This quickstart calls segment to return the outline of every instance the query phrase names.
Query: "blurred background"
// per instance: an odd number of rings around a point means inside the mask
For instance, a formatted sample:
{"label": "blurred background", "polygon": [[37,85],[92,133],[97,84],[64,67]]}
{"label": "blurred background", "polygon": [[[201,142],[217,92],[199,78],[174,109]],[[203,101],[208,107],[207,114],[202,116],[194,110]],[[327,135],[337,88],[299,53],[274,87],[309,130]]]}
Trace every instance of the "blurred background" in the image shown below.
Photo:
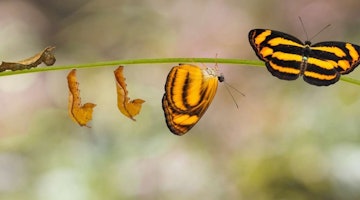
{"label": "blurred background", "polygon": [[[233,91],[239,110],[224,85],[220,84],[215,99],[201,120],[192,130],[182,137],[173,135],[166,126],[161,104],[167,74],[174,64],[144,65],[126,65],[125,70],[130,98],[141,98],[147,100],[135,123],[119,113],[116,104],[116,91],[113,73],[117,66],[87,69],[79,69],[77,73],[83,102],[96,102],[93,119],[89,124],[92,128],[81,127],[70,119],[67,112],[68,92],[66,78],[68,71],[56,71],[0,77],[0,199],[79,200],[112,199],[306,199],[360,199],[360,87],[341,81],[329,87],[317,87],[308,84],[301,79],[294,81],[282,81],[272,76],[265,68],[240,65],[218,65],[228,83],[244,93],[245,98]],[[248,31],[254,28],[270,28],[292,34],[302,40],[307,38],[297,17],[301,16],[310,38],[328,24],[332,25],[311,40],[315,43],[320,41],[335,40],[360,44],[360,2],[349,0],[247,1],[243,0],[183,1],[160,0],[148,1],[118,0],[64,0],[60,1],[38,0],[0,0],[0,61],[16,61],[30,56],[50,45],[56,45],[57,65],[70,65],[123,59],[181,57],[235,58],[257,60],[247,38]],[[360,80],[359,69],[348,75]]]}

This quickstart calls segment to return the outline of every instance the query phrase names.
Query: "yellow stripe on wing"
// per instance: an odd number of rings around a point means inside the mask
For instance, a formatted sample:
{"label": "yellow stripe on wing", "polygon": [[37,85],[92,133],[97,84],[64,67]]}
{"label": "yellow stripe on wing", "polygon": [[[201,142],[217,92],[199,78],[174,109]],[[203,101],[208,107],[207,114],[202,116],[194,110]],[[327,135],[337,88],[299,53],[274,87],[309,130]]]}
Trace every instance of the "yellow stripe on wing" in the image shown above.
{"label": "yellow stripe on wing", "polygon": [[314,47],[311,47],[311,50],[315,50],[322,51],[335,54],[336,56],[342,58],[340,57],[345,57],[346,55],[346,54],[341,48],[334,46],[318,46]]}
{"label": "yellow stripe on wing", "polygon": [[355,61],[359,60],[359,53],[352,44],[346,43],[346,46],[345,44],[346,49],[348,49],[350,55],[353,61]]}
{"label": "yellow stripe on wing", "polygon": [[295,69],[290,67],[282,66],[276,64],[271,61],[269,63],[272,68],[277,71],[285,73],[294,74],[300,74],[300,70],[299,69]]}
{"label": "yellow stripe on wing", "polygon": [[320,74],[315,72],[305,71],[304,74],[305,76],[310,77],[315,79],[324,80],[334,80],[337,76],[337,74],[332,75],[328,75]]}
{"label": "yellow stripe on wing", "polygon": [[302,44],[300,44],[294,41],[287,39],[285,39],[281,37],[277,37],[272,39],[266,42],[272,46],[285,45],[291,46],[295,46],[303,48],[305,46]]}
{"label": "yellow stripe on wing", "polygon": [[266,30],[260,34],[255,38],[254,43],[258,45],[262,43],[266,40],[267,36],[271,35],[271,30]]}

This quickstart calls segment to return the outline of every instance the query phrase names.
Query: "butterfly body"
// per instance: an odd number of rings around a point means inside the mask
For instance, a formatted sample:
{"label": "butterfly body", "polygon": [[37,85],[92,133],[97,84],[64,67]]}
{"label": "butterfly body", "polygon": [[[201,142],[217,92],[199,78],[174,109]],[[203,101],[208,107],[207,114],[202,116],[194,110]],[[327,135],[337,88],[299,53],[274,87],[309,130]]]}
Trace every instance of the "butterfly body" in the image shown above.
{"label": "butterfly body", "polygon": [[295,80],[301,75],[305,81],[313,85],[321,86],[325,86],[333,84],[337,82],[342,74],[347,74],[354,70],[359,65],[360,55],[360,46],[346,42],[330,41],[313,44],[309,41],[305,41],[304,43],[295,37],[282,32],[266,29],[254,29],[249,32],[249,42],[259,58],[264,61],[268,70],[272,75],[284,80]]}
{"label": "butterfly body", "polygon": [[167,77],[165,88],[165,93],[162,100],[162,105],[164,112],[167,125],[171,132],[177,135],[182,135],[189,131],[201,118],[209,106],[215,95],[219,81],[223,81],[224,79],[222,75],[218,77],[216,69],[207,68],[203,69],[195,65],[184,64],[180,64],[180,65],[173,67]]}

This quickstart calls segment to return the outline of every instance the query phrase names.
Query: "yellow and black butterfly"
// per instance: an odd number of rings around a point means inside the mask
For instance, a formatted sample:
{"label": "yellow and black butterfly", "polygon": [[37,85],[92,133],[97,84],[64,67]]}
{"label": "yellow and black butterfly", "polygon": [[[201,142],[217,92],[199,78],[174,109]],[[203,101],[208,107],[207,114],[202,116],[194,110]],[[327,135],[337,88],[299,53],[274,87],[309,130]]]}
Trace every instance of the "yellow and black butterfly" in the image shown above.
{"label": "yellow and black butterfly", "polygon": [[301,42],[300,40],[293,36],[282,32],[266,29],[254,29],[249,32],[249,42],[259,58],[264,61],[268,70],[272,75],[285,80],[294,80],[303,75],[303,79],[310,84],[320,86],[327,86],[333,84],[339,80],[341,74],[347,74],[351,72],[359,65],[360,59],[360,46],[345,42],[330,41],[322,42],[311,45],[310,41]]}
{"label": "yellow and black butterfly", "polygon": [[199,120],[203,115],[209,106],[216,93],[218,85],[218,81],[223,82],[225,77],[222,75],[217,75],[217,69],[207,68],[203,69],[195,65],[187,64],[181,64],[172,68],[167,77],[165,88],[165,93],[162,100],[162,105],[165,115],[167,125],[171,132],[177,135],[182,135],[189,131]]}

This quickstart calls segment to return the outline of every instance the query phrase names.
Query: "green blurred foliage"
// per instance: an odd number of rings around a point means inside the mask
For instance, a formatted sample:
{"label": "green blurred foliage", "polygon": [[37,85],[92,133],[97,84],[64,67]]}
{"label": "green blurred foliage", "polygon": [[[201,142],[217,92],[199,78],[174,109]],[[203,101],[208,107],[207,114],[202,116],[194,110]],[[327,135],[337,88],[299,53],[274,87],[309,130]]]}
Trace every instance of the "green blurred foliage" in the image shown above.
{"label": "green blurred foliage", "polygon": [[[161,103],[166,76],[172,65],[126,65],[125,72],[130,97],[146,99],[142,112],[135,123],[120,114],[116,106],[116,91],[113,71],[116,67],[77,70],[83,102],[96,102],[91,128],[80,127],[68,117],[66,76],[68,72],[57,71],[4,77],[0,78],[0,102],[2,106],[0,116],[0,199],[37,199],[41,200],[60,199],[92,200],[99,199],[310,199],[359,199],[360,170],[359,87],[341,81],[329,87],[317,87],[309,85],[300,79],[295,81],[281,81],[270,75],[265,68],[219,65],[228,83],[245,93],[246,97],[234,95],[239,107],[238,111],[224,85],[220,85],[214,101],[202,119],[187,135],[180,137],[171,134],[165,124]],[[185,57],[229,57],[245,59],[257,59],[247,40],[247,32],[253,28],[270,28],[286,32],[305,40],[305,35],[298,20],[301,15],[310,38],[330,22],[331,26],[311,41],[337,40],[358,43],[360,19],[358,10],[360,3],[348,0],[338,1],[313,0],[285,1],[191,1],[71,0],[58,1],[36,0],[0,0],[0,36],[2,43],[0,47],[1,60],[14,61],[27,57],[49,45],[56,45],[57,65],[61,65],[138,58]],[[359,79],[360,73],[356,70],[348,76]]]}

